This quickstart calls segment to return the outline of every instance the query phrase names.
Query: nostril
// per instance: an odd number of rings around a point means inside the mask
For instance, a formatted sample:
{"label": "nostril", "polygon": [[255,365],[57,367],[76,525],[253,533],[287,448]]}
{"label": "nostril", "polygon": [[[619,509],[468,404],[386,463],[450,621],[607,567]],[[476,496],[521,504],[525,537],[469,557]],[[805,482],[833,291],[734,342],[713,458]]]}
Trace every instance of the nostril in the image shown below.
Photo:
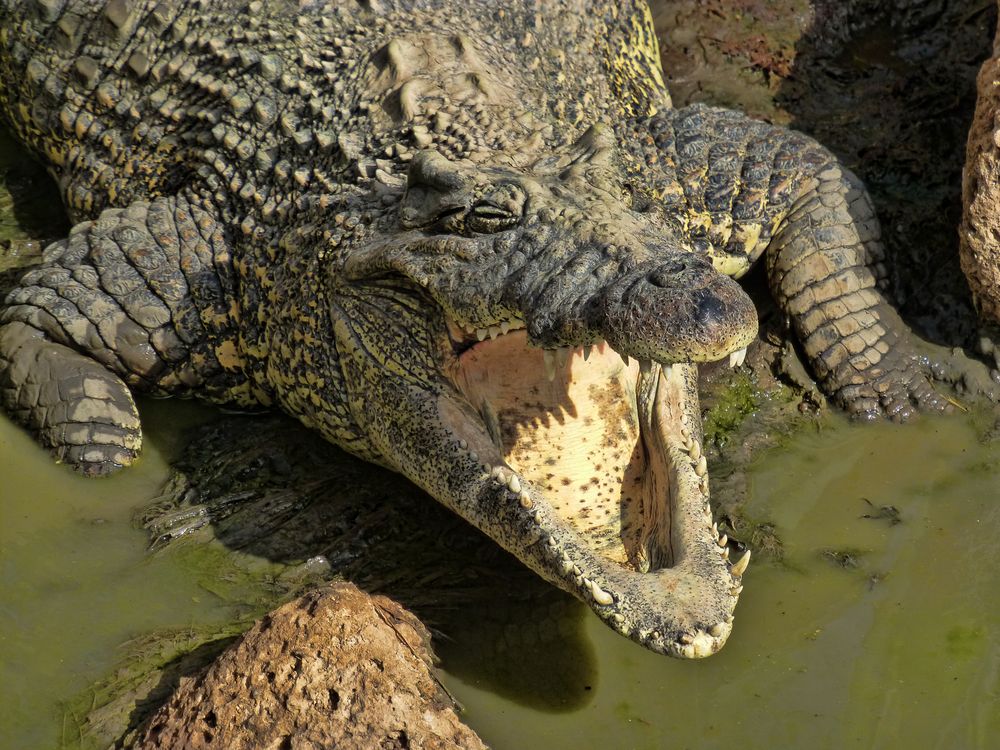
{"label": "nostril", "polygon": [[661,288],[667,288],[677,286],[679,281],[678,277],[688,269],[687,263],[682,260],[671,262],[669,265],[660,267],[653,271],[647,276],[647,280],[651,286]]}

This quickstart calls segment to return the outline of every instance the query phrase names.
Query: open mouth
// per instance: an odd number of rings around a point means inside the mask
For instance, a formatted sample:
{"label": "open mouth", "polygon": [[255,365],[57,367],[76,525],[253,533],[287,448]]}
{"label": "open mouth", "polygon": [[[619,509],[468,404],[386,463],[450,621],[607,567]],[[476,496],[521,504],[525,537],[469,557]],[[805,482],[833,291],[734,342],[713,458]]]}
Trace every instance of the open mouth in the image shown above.
{"label": "open mouth", "polygon": [[[474,431],[455,423],[455,433],[487,435],[491,445],[480,446],[478,454],[494,483],[505,485],[512,500],[534,513],[551,564],[536,568],[543,576],[588,602],[611,627],[655,650],[685,657],[706,656],[720,649],[731,629],[733,610],[749,555],[731,564],[726,538],[719,535],[711,515],[706,458],[703,454],[696,366],[684,363],[665,365],[625,358],[604,342],[589,346],[548,351],[532,346],[522,323],[512,320],[484,330],[448,324],[454,357],[447,363],[446,373],[481,421]],[[746,349],[730,354],[730,364],[741,364]]]}

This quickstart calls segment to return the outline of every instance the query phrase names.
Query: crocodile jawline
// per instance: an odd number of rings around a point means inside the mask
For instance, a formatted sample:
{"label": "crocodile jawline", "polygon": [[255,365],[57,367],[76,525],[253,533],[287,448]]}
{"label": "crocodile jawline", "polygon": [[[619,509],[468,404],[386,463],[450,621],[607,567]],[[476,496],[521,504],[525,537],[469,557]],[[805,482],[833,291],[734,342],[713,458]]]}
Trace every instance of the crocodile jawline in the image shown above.
{"label": "crocodile jawline", "polygon": [[657,651],[683,657],[707,656],[721,648],[729,634],[745,561],[730,566],[725,541],[720,539],[710,511],[706,460],[702,453],[696,367],[691,364],[641,366],[635,359],[627,362],[607,344],[566,350],[555,356],[530,345],[525,330],[516,330],[477,342],[455,341],[457,327],[452,326],[452,343],[460,351],[445,369],[468,408],[452,410],[449,427],[458,438],[459,448],[473,453],[494,486],[506,489],[507,503],[518,507],[536,522],[535,555],[523,555],[523,540],[487,532],[549,580],[585,600],[613,629]]}

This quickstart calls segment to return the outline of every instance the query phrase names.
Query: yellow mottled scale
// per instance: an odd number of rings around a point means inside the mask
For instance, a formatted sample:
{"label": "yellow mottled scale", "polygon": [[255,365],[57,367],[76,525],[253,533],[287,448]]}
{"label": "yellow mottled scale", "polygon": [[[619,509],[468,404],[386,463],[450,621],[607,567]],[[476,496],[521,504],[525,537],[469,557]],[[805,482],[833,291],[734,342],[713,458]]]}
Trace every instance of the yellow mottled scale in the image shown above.
{"label": "yellow mottled scale", "polygon": [[[660,53],[650,10],[645,2],[610,5],[603,30],[598,23],[598,35],[605,39],[603,46],[615,106],[620,109],[618,114],[627,117],[648,116],[671,106],[670,96],[662,76]],[[618,29],[619,33],[613,33],[612,25]]]}

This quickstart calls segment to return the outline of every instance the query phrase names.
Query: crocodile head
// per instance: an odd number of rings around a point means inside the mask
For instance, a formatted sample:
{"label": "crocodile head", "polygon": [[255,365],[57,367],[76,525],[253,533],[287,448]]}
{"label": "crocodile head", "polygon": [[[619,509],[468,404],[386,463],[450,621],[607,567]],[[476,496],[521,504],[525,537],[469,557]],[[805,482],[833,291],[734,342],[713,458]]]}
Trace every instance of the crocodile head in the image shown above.
{"label": "crocodile head", "polygon": [[349,258],[336,298],[335,331],[354,412],[383,459],[478,527],[547,579],[586,601],[611,628],[660,653],[699,658],[718,651],[730,632],[745,560],[733,565],[712,521],[694,363],[739,355],[756,334],[756,313],[741,287],[682,245],[657,217],[657,210],[636,205],[615,166],[615,147],[607,131],[594,127],[569,149],[525,165],[486,166],[422,151],[412,162],[394,233],[386,233]]}

